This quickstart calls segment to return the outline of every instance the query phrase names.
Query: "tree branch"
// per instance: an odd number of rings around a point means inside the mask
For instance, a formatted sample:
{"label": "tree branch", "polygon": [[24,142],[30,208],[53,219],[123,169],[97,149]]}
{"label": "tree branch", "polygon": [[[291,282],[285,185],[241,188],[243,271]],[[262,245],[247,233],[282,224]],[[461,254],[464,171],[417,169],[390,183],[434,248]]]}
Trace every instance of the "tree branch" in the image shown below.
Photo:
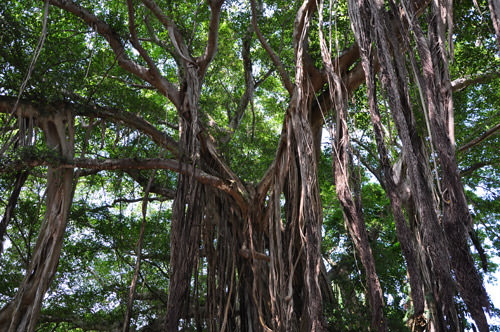
{"label": "tree branch", "polygon": [[154,0],[142,0],[143,4],[150,10],[163,25],[167,30],[169,36],[177,54],[188,63],[194,64],[195,60],[191,56],[189,52],[188,48],[182,36],[174,22],[168,17],[156,3]]}
{"label": "tree branch", "polygon": [[154,75],[156,79],[161,79],[162,76],[157,67],[155,63],[148,54],[146,50],[142,46],[139,41],[137,34],[137,31],[135,25],[135,15],[132,0],[127,0],[128,15],[129,19],[128,25],[130,34],[131,36],[130,40],[134,48],[138,51],[140,55],[146,62],[150,69],[152,74]]}
{"label": "tree branch", "polygon": [[[183,163],[176,160],[155,158],[151,159],[132,159],[128,158],[120,159],[84,159],[83,158],[70,161],[60,160],[57,164],[51,166],[62,168],[76,168],[106,170],[142,170],[165,169],[192,176],[201,183],[215,188],[227,193],[231,196],[245,209],[247,208],[245,199],[241,194],[239,188],[232,183],[227,183],[221,179],[192,166],[193,165]],[[53,164],[51,162],[34,158],[30,160],[28,159],[1,163],[0,169],[0,173],[24,169],[28,167],[47,166]]]}
{"label": "tree branch", "polygon": [[225,0],[212,0],[208,1],[211,11],[209,27],[207,45],[204,53],[197,61],[200,67],[201,76],[203,77],[210,63],[214,57],[217,51],[218,37],[218,33],[220,21],[220,15],[221,7],[224,1]]}
{"label": "tree branch", "polygon": [[[133,113],[123,111],[109,107],[104,107],[93,104],[76,104],[60,101],[51,104],[47,107],[60,108],[62,107],[69,108],[74,115],[89,116],[105,119],[118,123],[120,122],[131,128],[133,128],[151,137],[154,142],[167,149],[173,154],[177,156],[180,152],[178,143],[173,139],[144,119],[138,115]],[[22,117],[29,118],[37,118],[40,114],[39,110],[48,106],[41,107],[30,101],[21,100],[18,105],[17,109],[21,113]],[[12,109],[16,100],[15,98],[6,96],[0,96],[0,113],[9,113]],[[80,96],[71,96],[78,98]]]}
{"label": "tree branch", "polygon": [[476,84],[485,83],[494,79],[500,77],[500,71],[498,72],[479,73],[477,74],[469,75],[465,77],[456,79],[451,82],[452,87],[452,91],[455,92],[461,91],[472,84]]}
{"label": "tree branch", "polygon": [[[165,187],[161,185],[156,182],[151,183],[150,191],[151,193],[155,193],[160,195],[168,199],[174,199],[176,194],[175,190]],[[142,186],[144,187],[148,183],[149,179],[148,177],[147,177],[137,170],[130,169],[125,171],[131,178]]]}
{"label": "tree branch", "polygon": [[288,75],[281,61],[278,56],[267,42],[261,32],[258,26],[257,19],[257,12],[256,7],[255,0],[251,0],[252,22],[253,27],[256,34],[261,44],[270,57],[272,61],[276,67],[279,73],[283,83],[286,89],[289,93],[291,95],[294,89],[293,84]]}
{"label": "tree branch", "polygon": [[473,147],[478,145],[493,135],[500,130],[500,123],[499,123],[478,137],[468,142],[458,149],[458,152],[461,153]]}
{"label": "tree branch", "polygon": [[67,0],[50,0],[50,3],[60,8],[73,14],[81,19],[92,28],[94,29],[107,40],[117,59],[118,63],[122,68],[155,86],[161,93],[168,97],[171,102],[177,107],[180,106],[179,93],[177,87],[162,76],[158,77],[149,70],[133,61],[127,56],[124,46],[119,36],[108,24],[97,17],[86,9],[71,1]]}
{"label": "tree branch", "polygon": [[[234,113],[229,122],[229,130],[222,140],[223,143],[228,143],[238,128],[249,103],[253,98],[255,87],[254,79],[252,73],[252,63],[250,55],[251,43],[253,32],[253,27],[250,25],[242,39],[242,55],[245,83],[245,90],[239,101],[238,105]],[[227,113],[230,113],[229,109]]]}
{"label": "tree branch", "polygon": [[160,47],[171,55],[174,59],[177,65],[178,65],[182,64],[180,58],[176,52],[163,41],[159,39],[154,30],[149,19],[149,15],[144,16],[144,22],[149,35],[150,35],[151,41]]}
{"label": "tree branch", "polygon": [[466,169],[462,170],[460,170],[460,174],[462,177],[470,175],[470,174],[479,169],[486,166],[496,166],[500,165],[500,160],[495,160],[491,161],[484,161],[476,163],[472,165]]}

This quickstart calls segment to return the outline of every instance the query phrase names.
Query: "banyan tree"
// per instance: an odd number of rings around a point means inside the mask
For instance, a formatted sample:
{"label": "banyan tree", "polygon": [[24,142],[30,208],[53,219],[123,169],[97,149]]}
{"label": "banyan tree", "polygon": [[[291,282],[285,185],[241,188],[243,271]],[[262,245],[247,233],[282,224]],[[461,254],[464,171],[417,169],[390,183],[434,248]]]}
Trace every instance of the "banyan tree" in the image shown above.
{"label": "banyan tree", "polygon": [[1,241],[0,331],[389,331],[490,331],[488,317],[496,312],[485,289],[484,278],[497,270],[491,259],[498,249],[499,183],[498,179],[500,112],[500,5],[498,1],[402,0],[305,0],[301,2],[250,0],[165,1],[157,0],[97,1],[47,0],[43,1],[10,1],[0,4],[0,139]]}

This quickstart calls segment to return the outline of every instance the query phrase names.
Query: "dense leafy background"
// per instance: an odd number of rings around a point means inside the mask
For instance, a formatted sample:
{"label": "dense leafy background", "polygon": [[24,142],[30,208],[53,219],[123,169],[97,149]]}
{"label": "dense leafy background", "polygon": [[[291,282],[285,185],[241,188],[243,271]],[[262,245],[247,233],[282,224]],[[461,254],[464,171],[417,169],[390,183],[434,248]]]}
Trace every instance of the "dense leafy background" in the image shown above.
{"label": "dense leafy background", "polygon": [[[76,328],[110,330],[123,318],[136,255],[135,249],[140,227],[143,186],[125,172],[82,172],[77,186],[58,272],[44,303],[39,331],[64,331]],[[177,114],[166,99],[118,67],[105,40],[71,15],[51,6],[46,42],[22,97],[41,105],[58,100],[66,100],[82,105],[98,105],[138,114],[161,130],[176,137]],[[391,332],[406,330],[409,285],[387,198],[372,171],[379,169],[362,86],[352,97],[350,127],[354,139],[355,168],[359,170],[359,183],[369,235],[387,305],[386,314]],[[342,211],[336,198],[331,167],[331,149],[326,129],[320,166],[320,181],[324,219],[322,251],[337,303],[335,307],[324,309],[330,328],[337,331],[364,331],[369,323],[362,266],[344,227]],[[277,73],[265,74],[274,67],[254,37],[251,49],[254,78],[267,78],[256,90],[252,109],[248,108],[231,140],[221,146],[221,154],[246,182],[258,181],[273,160],[288,100]],[[219,51],[207,74],[200,103],[200,112],[211,133],[219,140],[227,135],[228,121],[244,90],[244,76],[241,58],[242,38],[250,23],[249,6],[246,2],[228,1],[224,7],[220,30]],[[474,229],[486,255],[488,264],[483,276],[492,283],[499,266],[492,259],[500,254],[500,169],[500,135],[495,135],[480,144],[457,154],[475,223]],[[170,201],[157,194],[151,194],[148,208],[142,266],[132,322],[138,328],[156,324],[166,307],[169,270]],[[32,168],[7,233],[6,246],[0,262],[0,306],[14,296],[30,258],[44,212],[46,168]],[[0,1],[0,95],[16,96],[27,71],[40,34],[43,3],[36,1]],[[477,2],[482,14],[468,1],[458,1],[455,7],[455,58],[451,68],[452,79],[498,70],[500,61],[491,32],[486,0]],[[94,158],[143,158],[169,155],[147,136],[111,119],[105,120],[79,116],[77,120],[76,155]],[[500,122],[500,79],[493,79],[467,88],[454,94],[457,148],[465,144]],[[266,1],[260,28],[291,73],[294,65],[291,35],[294,14],[299,4],[285,1]],[[206,39],[209,10],[206,3],[158,1],[167,14],[172,17],[190,44],[194,54],[201,54]],[[122,36],[128,35],[126,6],[121,2],[82,1],[81,5],[87,7],[107,22]],[[177,81],[177,66],[166,50],[173,45],[157,45],[145,40],[144,45],[169,80]],[[352,43],[345,3],[336,3],[333,34],[341,50]],[[0,173],[0,211],[5,207],[13,182],[12,172]],[[156,177],[157,184],[175,191],[177,175],[161,170]],[[162,41],[169,39],[155,20],[150,21]],[[149,15],[143,7],[137,11],[138,20],[147,20]],[[133,177],[148,180],[150,173],[141,171]],[[387,119],[387,131],[396,138],[394,126]],[[3,130],[0,141],[3,145],[11,137]],[[207,273],[202,261],[199,267],[200,280]],[[44,153],[40,143],[30,153]],[[392,152],[395,160],[399,150],[395,141]],[[426,131],[423,119],[418,119],[421,131]],[[7,123],[7,116],[0,117],[0,125]],[[476,254],[477,266],[481,266],[481,257]],[[215,121],[219,127],[210,127],[210,121]],[[466,326],[468,317],[460,313]],[[147,31],[138,30],[140,35],[147,36]],[[23,152],[14,151],[11,159]],[[138,56],[128,49],[130,57]],[[319,47],[311,40],[311,48]]]}

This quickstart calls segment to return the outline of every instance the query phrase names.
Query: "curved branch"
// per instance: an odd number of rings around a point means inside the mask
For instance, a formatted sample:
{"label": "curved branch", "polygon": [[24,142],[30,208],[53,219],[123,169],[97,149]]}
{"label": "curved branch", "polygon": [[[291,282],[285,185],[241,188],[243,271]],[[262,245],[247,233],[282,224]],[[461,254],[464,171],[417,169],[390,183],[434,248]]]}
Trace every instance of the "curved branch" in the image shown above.
{"label": "curved branch", "polygon": [[492,161],[484,161],[476,163],[465,169],[461,170],[460,171],[460,176],[465,177],[463,176],[467,176],[471,174],[477,170],[483,167],[488,166],[496,166],[500,165],[500,160],[494,160]]}
{"label": "curved branch", "polygon": [[477,74],[469,75],[465,77],[456,79],[451,82],[452,87],[452,91],[455,92],[461,91],[472,84],[476,84],[485,83],[494,79],[500,77],[500,72],[489,72],[487,73],[481,73]]}
{"label": "curved branch", "polygon": [[[231,139],[238,128],[249,103],[253,100],[254,91],[256,86],[252,73],[252,62],[250,54],[251,46],[251,42],[253,34],[253,27],[250,25],[242,39],[242,56],[244,73],[245,83],[245,90],[239,101],[237,108],[229,121],[229,130],[222,140],[223,143],[227,143]],[[229,109],[227,113],[230,113]]]}
{"label": "curved branch", "polygon": [[86,9],[71,1],[67,0],[50,0],[50,3],[60,8],[73,14],[83,20],[88,25],[95,30],[108,41],[109,44],[116,57],[120,67],[155,86],[161,93],[168,97],[171,102],[177,107],[180,105],[179,94],[177,87],[162,76],[158,77],[145,67],[138,64],[129,58],[126,54],[125,48],[119,36],[108,24],[97,17]]}
{"label": "curved branch", "polygon": [[218,37],[218,32],[219,28],[221,7],[224,1],[225,0],[214,0],[208,1],[211,11],[207,43],[204,54],[197,61],[200,67],[201,76],[204,76],[208,66],[214,57],[217,51]]}
{"label": "curved branch", "polygon": [[[150,188],[150,193],[155,193],[164,197],[167,199],[174,199],[176,194],[175,190],[165,187],[159,184],[154,180]],[[130,169],[125,171],[130,177],[140,185],[144,187],[148,184],[149,178],[137,170]]]}
{"label": "curved branch", "polygon": [[29,170],[23,170],[16,173],[16,178],[12,192],[9,198],[7,206],[5,208],[3,217],[0,223],[0,258],[3,250],[3,243],[5,232],[6,234],[7,227],[13,214],[22,188],[27,179],[29,174]]}
{"label": "curved branch", "polygon": [[146,50],[142,46],[139,41],[137,34],[137,31],[135,25],[135,15],[132,0],[127,0],[128,16],[129,17],[128,24],[130,35],[131,36],[130,40],[134,48],[138,51],[140,55],[146,62],[150,69],[152,74],[154,75],[156,79],[161,79],[161,74],[158,69],[155,63],[148,54]]}
{"label": "curved branch", "polygon": [[167,30],[169,36],[177,54],[188,63],[196,63],[189,53],[188,48],[182,36],[174,22],[167,16],[154,0],[142,0],[142,2],[155,16],[163,25]]}
{"label": "curved branch", "polygon": [[[136,129],[145,134],[151,137],[154,142],[165,148],[175,155],[179,155],[179,144],[172,138],[138,115],[130,112],[126,112],[109,107],[104,107],[92,104],[74,104],[62,101],[51,104],[50,107],[58,108],[62,107],[69,108],[74,115],[87,116],[95,117],[109,120],[115,122],[120,122],[131,128]],[[35,118],[39,117],[39,106],[32,102],[24,100],[20,100],[18,109],[22,117],[29,118]],[[16,99],[12,97],[4,96],[0,96],[0,113],[7,113],[11,111]],[[79,96],[72,96],[77,98]]]}
{"label": "curved branch", "polygon": [[[198,182],[215,188],[227,193],[235,199],[242,208],[246,209],[247,207],[245,198],[241,194],[239,189],[234,183],[227,183],[223,180],[194,167],[190,164],[183,163],[176,160],[155,158],[151,159],[137,159],[133,158],[113,159],[90,159],[81,158],[70,161],[60,160],[56,167],[66,169],[78,168],[102,170],[122,170],[126,171],[133,170],[143,170],[164,169],[174,171],[183,174],[193,176]],[[20,170],[28,167],[47,166],[53,164],[47,160],[33,159],[20,161],[4,162],[0,168],[0,173],[15,170]]]}
{"label": "curved branch", "polygon": [[458,149],[458,152],[461,153],[473,147],[478,145],[493,135],[500,130],[500,123],[499,123],[478,137],[468,142]]}
{"label": "curved branch", "polygon": [[286,89],[291,95],[294,89],[293,84],[288,75],[281,61],[278,56],[267,42],[261,32],[258,26],[257,19],[257,12],[256,7],[255,0],[251,0],[252,22],[253,27],[256,34],[263,47],[270,57],[272,61],[276,67],[279,73],[283,83]]}

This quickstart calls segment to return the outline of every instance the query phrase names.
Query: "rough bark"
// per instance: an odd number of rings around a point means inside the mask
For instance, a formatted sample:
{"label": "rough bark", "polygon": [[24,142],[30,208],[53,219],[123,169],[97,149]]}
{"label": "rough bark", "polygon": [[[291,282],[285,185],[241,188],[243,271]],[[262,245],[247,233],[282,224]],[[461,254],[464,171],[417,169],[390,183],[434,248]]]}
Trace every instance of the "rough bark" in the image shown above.
{"label": "rough bark", "polygon": [[[391,207],[395,221],[397,235],[406,264],[409,277],[414,314],[414,320],[421,320],[425,325],[425,318],[423,317],[425,302],[424,304],[423,284],[418,265],[418,258],[415,251],[413,238],[402,209],[402,199],[401,194],[397,187],[385,144],[385,136],[382,126],[380,113],[377,102],[376,91],[375,69],[370,40],[370,29],[366,26],[359,26],[354,30],[356,39],[360,48],[361,60],[365,75],[367,87],[367,97],[369,105],[370,114],[375,136],[379,158],[382,170],[384,176],[382,181],[385,185],[385,190],[390,200]],[[363,24],[359,17],[369,17],[369,14],[364,11],[368,8],[362,6],[358,6],[359,13],[353,11],[357,8],[352,6],[350,13],[354,22]]]}
{"label": "rough bark", "polygon": [[[343,209],[346,227],[352,239],[361,259],[362,264],[365,270],[369,302],[371,309],[371,328],[375,331],[385,331],[387,328],[383,312],[384,305],[383,294],[378,276],[375,267],[375,262],[369,242],[361,205],[359,200],[355,198],[350,184],[351,178],[349,170],[349,145],[350,141],[347,123],[348,120],[346,98],[347,95],[339,75],[335,71],[335,69],[331,61],[331,55],[326,45],[326,42],[321,28],[322,18],[320,13],[320,43],[323,61],[328,74],[328,79],[330,94],[333,99],[334,107],[336,115],[335,139],[332,143],[333,157],[333,164],[336,192]],[[320,12],[322,8],[321,2]]]}
{"label": "rough bark", "polygon": [[[467,241],[468,230],[472,225],[472,220],[469,213],[463,185],[460,178],[455,153],[453,132],[450,128],[449,116],[453,111],[451,101],[451,84],[449,79],[447,53],[443,46],[443,38],[444,32],[440,30],[448,22],[442,17],[447,5],[439,2],[431,7],[433,14],[429,24],[432,32],[426,40],[419,26],[412,19],[411,23],[417,39],[417,45],[422,64],[424,81],[420,83],[425,93],[427,108],[429,115],[431,134],[434,139],[442,170],[443,225],[451,258],[451,265],[455,273],[458,289],[480,331],[488,331],[489,327],[483,310],[489,307],[489,301],[483,286],[481,278],[474,264]],[[440,52],[430,52],[431,48]]]}
{"label": "rough bark", "polygon": [[[420,319],[426,321],[423,316],[424,310],[424,304],[423,284],[418,265],[418,258],[415,252],[412,236],[402,209],[402,200],[394,179],[393,169],[392,169],[385,144],[385,136],[382,126],[380,113],[377,102],[376,93],[375,68],[374,69],[371,48],[371,44],[368,38],[366,28],[359,27],[355,32],[356,39],[360,47],[361,59],[365,75],[367,87],[367,95],[371,119],[374,131],[380,163],[383,171],[383,181],[386,192],[389,198],[395,222],[397,235],[406,264],[410,283],[414,314],[414,320]],[[363,13],[363,7],[359,6],[360,13],[361,17],[367,17],[368,13]],[[354,22],[359,22],[359,19],[355,19]]]}
{"label": "rough bark", "polygon": [[322,213],[317,174],[316,151],[319,147],[314,146],[315,139],[312,131],[309,117],[314,91],[311,85],[310,73],[305,71],[306,61],[306,50],[311,18],[316,8],[316,1],[304,1],[295,19],[294,42],[296,57],[296,66],[295,89],[289,110],[289,129],[292,133],[288,140],[293,139],[296,144],[290,148],[295,149],[297,168],[296,179],[289,177],[289,190],[296,190],[295,194],[298,198],[298,212],[290,222],[296,222],[303,234],[299,234],[303,241],[300,245],[304,247],[305,262],[302,274],[304,278],[304,289],[305,293],[302,320],[302,325],[306,331],[325,331],[321,293],[319,282],[321,249],[320,251],[321,237]]}
{"label": "rough bark", "polygon": [[[179,144],[140,119],[128,114],[115,114],[110,110],[93,110],[99,116],[122,121],[150,135],[154,141],[170,150],[178,160],[108,160],[104,161],[74,160],[70,155],[57,171],[69,178],[74,166],[104,169],[169,169],[179,173],[171,227],[171,270],[165,326],[166,331],[177,331],[181,320],[193,320],[200,331],[205,324],[209,331],[240,329],[244,331],[324,331],[322,295],[319,278],[321,271],[321,229],[322,215],[317,174],[323,112],[314,98],[328,82],[327,104],[334,105],[337,112],[334,171],[338,195],[344,210],[347,228],[355,244],[366,272],[373,330],[385,330],[383,295],[377,275],[358,197],[353,196],[348,168],[349,148],[346,96],[366,79],[373,123],[387,191],[396,221],[396,229],[408,267],[415,314],[420,315],[424,311],[423,289],[433,298],[425,303],[431,311],[438,331],[453,323],[453,282],[448,256],[452,253],[452,264],[461,292],[475,319],[482,324],[481,315],[463,284],[464,273],[475,273],[464,251],[464,235],[457,234],[468,224],[456,226],[459,218],[467,218],[466,207],[453,155],[453,108],[446,59],[433,59],[426,64],[426,54],[422,55],[425,79],[436,86],[425,91],[425,97],[442,108],[429,109],[432,131],[443,168],[444,186],[449,207],[445,206],[444,226],[450,235],[444,234],[437,212],[439,208],[434,200],[433,184],[428,181],[428,158],[423,151],[422,140],[417,132],[407,85],[406,60],[397,54],[408,44],[404,35],[402,42],[392,31],[395,19],[388,17],[383,1],[349,1],[350,13],[363,8],[373,24],[365,27],[359,18],[353,20],[353,29],[367,31],[370,42],[355,45],[333,61],[322,44],[322,54],[327,74],[315,68],[307,44],[310,22],[316,10],[316,1],[305,0],[297,13],[293,38],[296,64],[295,83],[291,81],[283,65],[258,28],[256,4],[252,1],[252,28],[276,67],[291,100],[285,116],[283,129],[275,160],[257,187],[243,184],[219,156],[213,139],[206,133],[199,118],[198,107],[204,76],[216,51],[220,12],[223,1],[208,1],[210,16],[207,45],[201,56],[196,58],[191,55],[181,33],[172,21],[153,0],[141,1],[168,32],[175,59],[179,65],[180,87],[174,85],[161,75],[156,65],[142,46],[135,27],[132,1],[128,1],[130,42],[146,65],[140,65],[126,56],[124,43],[111,26],[69,0],[50,0],[56,5],[76,15],[106,38],[121,67],[146,82],[168,97],[177,109],[179,117]],[[403,158],[408,170],[412,195],[406,210],[410,220],[409,228],[403,213],[398,186],[388,159],[376,103],[375,72],[380,64],[383,87],[388,91],[391,109],[403,146]],[[249,56],[252,29],[248,29],[243,48],[246,89],[230,126],[235,130],[255,89]],[[438,24],[430,23],[439,55],[445,54],[445,26],[450,27],[450,3],[443,3],[433,15],[442,19]],[[202,312],[197,300],[199,273],[206,273],[206,295],[209,300]],[[64,200],[66,182],[48,188],[52,199]],[[15,311],[8,306],[0,314],[0,320]],[[440,68],[445,70],[432,78],[427,74]],[[349,70],[361,53],[362,63]],[[460,257],[466,257],[466,268],[460,268]],[[474,290],[482,293],[475,279]],[[450,246],[459,243],[459,252]],[[47,217],[62,219],[62,214]],[[281,219],[284,211],[286,222]]]}
{"label": "rough bark", "polygon": [[[176,197],[173,202],[171,232],[171,268],[165,330],[169,332],[178,330],[180,318],[186,315],[189,304],[191,277],[199,248],[204,200],[204,188],[193,176],[179,174]],[[199,132],[198,121],[198,105],[201,88],[201,82],[196,69],[185,62],[184,92],[182,106],[179,112],[179,131],[179,143],[186,154],[187,160],[193,160],[194,165],[200,162],[200,147],[197,136]],[[188,57],[189,53],[183,56]]]}
{"label": "rough bark", "polygon": [[360,259],[365,270],[369,296],[369,301],[372,313],[372,319],[371,326],[373,330],[380,331],[386,331],[386,322],[383,313],[384,304],[382,291],[376,270],[373,255],[369,243],[368,236],[361,207],[356,203],[349,182],[350,176],[348,168],[349,153],[348,148],[349,136],[347,128],[347,112],[343,106],[336,107],[337,120],[334,152],[334,172],[336,192],[343,209],[345,222],[347,228],[356,248],[359,252]]}
{"label": "rough bark", "polygon": [[[403,154],[409,169],[410,183],[415,204],[421,222],[422,240],[426,249],[425,261],[422,265],[430,266],[432,273],[428,275],[432,280],[425,280],[427,287],[433,290],[434,297],[439,304],[438,308],[448,316],[448,312],[453,312],[453,300],[454,292],[446,246],[444,244],[444,234],[439,225],[436,209],[431,188],[428,183],[426,172],[425,159],[421,155],[419,143],[410,105],[404,70],[398,47],[397,41],[385,27],[389,20],[386,16],[385,8],[381,2],[369,2],[369,9],[375,21],[372,35],[377,44],[376,50],[381,67],[382,82],[387,91],[390,108],[400,137],[403,145]],[[390,58],[390,54],[387,50],[393,49],[394,61]],[[436,318],[437,323],[442,321]]]}
{"label": "rough bark", "polygon": [[[68,214],[72,199],[73,170],[49,166],[47,172],[47,189],[46,212],[40,230],[29,267],[16,295],[13,300],[5,305],[0,312],[0,331],[18,332],[31,332],[35,330],[37,320],[40,313],[43,298],[57,270]],[[64,157],[69,159],[73,158],[73,118],[68,110],[61,109],[55,109],[45,117],[37,118],[44,133],[47,146],[56,149]]]}

